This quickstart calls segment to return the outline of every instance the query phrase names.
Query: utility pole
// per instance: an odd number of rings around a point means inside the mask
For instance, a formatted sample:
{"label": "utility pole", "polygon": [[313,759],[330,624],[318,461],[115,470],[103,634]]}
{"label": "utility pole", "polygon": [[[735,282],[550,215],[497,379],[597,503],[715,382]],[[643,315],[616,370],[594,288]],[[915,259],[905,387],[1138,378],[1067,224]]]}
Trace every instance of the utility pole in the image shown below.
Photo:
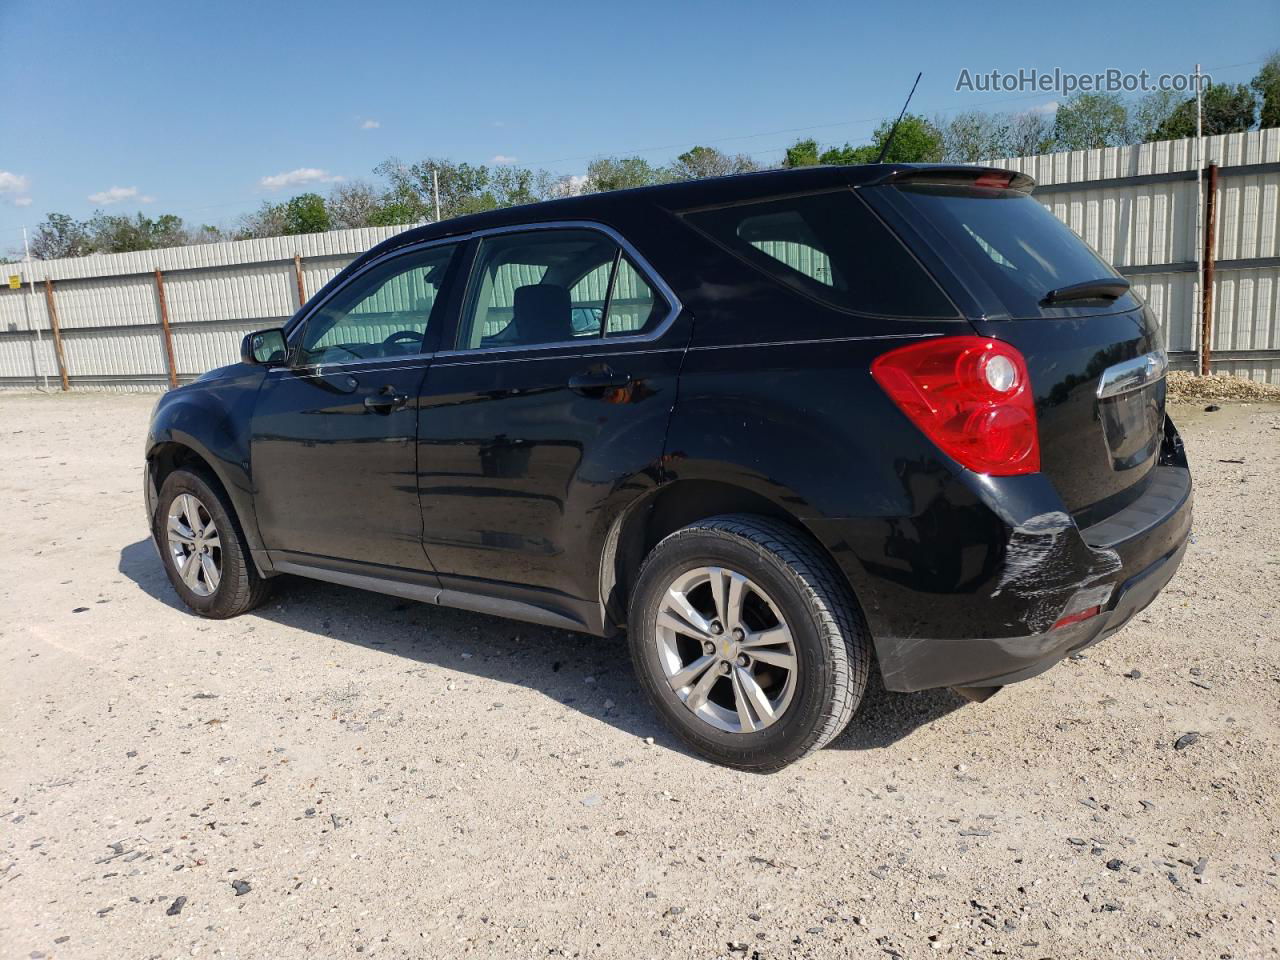
{"label": "utility pole", "polygon": [[438,176],[438,169],[433,166],[432,172],[435,218],[436,222],[441,221],[441,211],[439,187]]}
{"label": "utility pole", "polygon": [[1204,287],[1204,263],[1203,259],[1204,237],[1203,154],[1202,123],[1202,100],[1201,65],[1197,62],[1195,70],[1196,94],[1196,186],[1197,190],[1196,203],[1196,270],[1195,310],[1193,336],[1196,353],[1195,371],[1197,376],[1202,375],[1203,353],[1203,332],[1205,320],[1203,313]]}
{"label": "utility pole", "polygon": [[[33,378],[40,375],[40,368],[45,365],[36,363],[38,355],[43,353],[43,341],[39,326],[32,321],[31,306],[31,298],[34,294],[34,279],[27,227],[22,228],[23,233],[25,257],[25,264],[28,282],[28,295],[24,301],[24,311],[28,329],[34,331],[36,335],[36,343],[32,346]],[[43,375],[44,391],[49,391],[48,375],[47,370]],[[36,345],[40,345],[38,351]]]}

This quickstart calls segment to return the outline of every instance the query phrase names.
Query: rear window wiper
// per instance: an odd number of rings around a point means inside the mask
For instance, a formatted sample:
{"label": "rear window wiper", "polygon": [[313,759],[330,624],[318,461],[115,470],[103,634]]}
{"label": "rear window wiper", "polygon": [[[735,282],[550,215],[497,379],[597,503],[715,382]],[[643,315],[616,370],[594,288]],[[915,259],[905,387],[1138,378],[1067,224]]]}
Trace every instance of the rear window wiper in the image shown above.
{"label": "rear window wiper", "polygon": [[1110,277],[1080,282],[1051,290],[1044,296],[1042,303],[1047,305],[1072,301],[1098,299],[1115,300],[1130,290],[1130,281],[1120,277]]}

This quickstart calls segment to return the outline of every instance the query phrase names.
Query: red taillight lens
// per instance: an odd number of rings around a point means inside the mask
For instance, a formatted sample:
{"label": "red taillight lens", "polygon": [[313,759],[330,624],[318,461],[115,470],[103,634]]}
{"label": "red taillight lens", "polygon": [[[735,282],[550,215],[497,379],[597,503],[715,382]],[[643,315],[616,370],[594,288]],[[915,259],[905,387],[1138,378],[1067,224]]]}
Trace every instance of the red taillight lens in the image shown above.
{"label": "red taillight lens", "polygon": [[954,336],[927,340],[885,353],[872,363],[872,375],[897,405],[939,448],[969,470],[990,475],[1014,475],[1039,472],[1040,457],[1036,417],[1026,364],[1019,351],[1002,341],[972,336]]}

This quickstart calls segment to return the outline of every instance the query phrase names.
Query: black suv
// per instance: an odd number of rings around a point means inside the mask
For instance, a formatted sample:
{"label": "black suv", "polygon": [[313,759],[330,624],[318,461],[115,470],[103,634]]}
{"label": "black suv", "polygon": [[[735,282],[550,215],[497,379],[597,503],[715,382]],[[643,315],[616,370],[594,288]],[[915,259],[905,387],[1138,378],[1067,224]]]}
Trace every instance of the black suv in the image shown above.
{"label": "black suv", "polygon": [[771,172],[579,197],[470,216],[406,231],[353,261],[284,326],[246,336],[241,360],[168,394],[157,404],[146,446],[146,505],[155,540],[175,590],[205,617],[233,617],[261,603],[270,577],[286,573],[608,637],[625,631],[639,679],[660,714],[690,747],[720,762],[749,770],[774,770],[824,745],[843,729],[860,701],[874,661],[890,691],[954,686],[976,700],[1118,630],[1172,578],[1184,551],[1191,520],[1191,482],[1180,438],[1165,413],[1165,357],[1153,316],[1122,279],[1031,196],[1032,180],[1007,171],[969,167],[880,165]]}

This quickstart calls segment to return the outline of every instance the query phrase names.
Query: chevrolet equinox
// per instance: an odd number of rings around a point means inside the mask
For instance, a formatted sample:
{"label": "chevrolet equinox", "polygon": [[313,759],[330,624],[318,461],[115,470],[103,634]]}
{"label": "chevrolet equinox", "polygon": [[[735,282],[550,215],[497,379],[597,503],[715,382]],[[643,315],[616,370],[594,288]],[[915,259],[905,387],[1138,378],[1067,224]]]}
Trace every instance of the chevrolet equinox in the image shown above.
{"label": "chevrolet equinox", "polygon": [[248,334],[239,361],[166,394],[155,408],[146,445],[145,500],[154,540],[176,592],[204,617],[235,617],[262,602],[271,577],[290,574],[607,637],[625,633],[639,682],[664,720],[693,751],[738,769],[773,771],[825,745],[850,722],[874,665],[892,692],[951,686],[977,701],[1115,632],[1157,595],[1179,567],[1191,523],[1191,482],[1182,442],[1165,412],[1166,357],[1154,316],[1123,279],[1034,198],[1026,175],[986,168],[890,164],[769,172],[576,197],[448,220],[405,231],[352,261],[282,327]]}

